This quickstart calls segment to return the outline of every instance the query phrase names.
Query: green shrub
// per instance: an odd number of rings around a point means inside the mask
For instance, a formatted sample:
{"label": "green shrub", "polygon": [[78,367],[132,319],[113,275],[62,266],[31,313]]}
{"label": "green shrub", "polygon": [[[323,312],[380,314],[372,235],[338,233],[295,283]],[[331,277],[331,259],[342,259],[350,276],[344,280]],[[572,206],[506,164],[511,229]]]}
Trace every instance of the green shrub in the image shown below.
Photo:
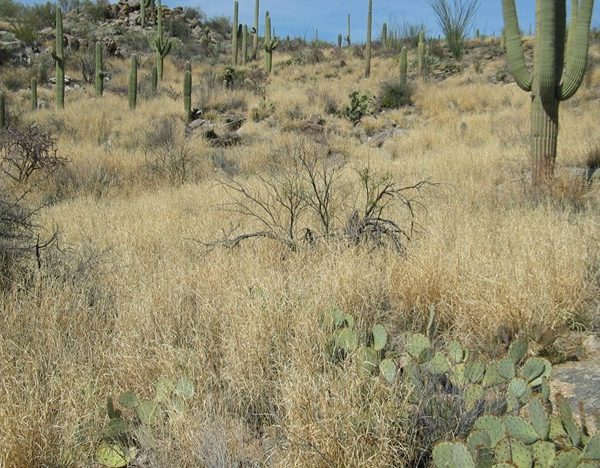
{"label": "green shrub", "polygon": [[379,109],[393,109],[412,104],[412,99],[414,92],[414,86],[411,82],[402,83],[395,81],[386,81],[381,84],[379,94],[377,100]]}

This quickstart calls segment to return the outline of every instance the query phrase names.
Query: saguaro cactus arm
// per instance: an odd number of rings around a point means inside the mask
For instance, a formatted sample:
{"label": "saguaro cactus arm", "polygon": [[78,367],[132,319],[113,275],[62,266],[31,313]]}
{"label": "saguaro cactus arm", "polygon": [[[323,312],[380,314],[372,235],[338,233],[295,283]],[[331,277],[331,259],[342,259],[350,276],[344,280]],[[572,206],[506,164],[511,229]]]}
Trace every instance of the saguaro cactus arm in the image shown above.
{"label": "saguaro cactus arm", "polygon": [[581,4],[575,0],[573,3],[573,10],[572,15],[574,15],[569,33],[572,38],[568,43],[566,54],[566,65],[558,93],[559,100],[566,100],[573,96],[583,81],[587,65],[589,41],[589,34],[593,9],[593,0],[581,0]]}
{"label": "saguaro cactus arm", "polygon": [[525,61],[524,52],[521,43],[521,38],[516,9],[515,0],[503,0],[503,12],[505,28],[504,32],[505,36],[507,57],[513,75],[518,86],[524,90],[529,92],[531,89],[533,78],[531,73],[527,68]]}

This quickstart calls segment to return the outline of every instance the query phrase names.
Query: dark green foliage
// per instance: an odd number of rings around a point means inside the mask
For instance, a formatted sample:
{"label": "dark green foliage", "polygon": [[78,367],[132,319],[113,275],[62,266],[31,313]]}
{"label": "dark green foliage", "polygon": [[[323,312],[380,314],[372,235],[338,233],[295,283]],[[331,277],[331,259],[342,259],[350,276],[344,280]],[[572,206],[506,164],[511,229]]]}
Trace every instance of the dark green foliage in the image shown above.
{"label": "dark green foliage", "polygon": [[378,107],[382,109],[393,109],[412,104],[412,99],[414,92],[414,87],[412,83],[406,82],[387,81],[381,84],[378,96],[377,97]]}

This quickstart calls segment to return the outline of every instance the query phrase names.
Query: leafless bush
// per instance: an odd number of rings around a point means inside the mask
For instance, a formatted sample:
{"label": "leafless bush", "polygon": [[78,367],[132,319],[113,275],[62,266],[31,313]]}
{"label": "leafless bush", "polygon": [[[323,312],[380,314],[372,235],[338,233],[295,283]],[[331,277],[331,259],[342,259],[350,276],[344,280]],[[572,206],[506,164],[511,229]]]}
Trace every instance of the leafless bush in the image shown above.
{"label": "leafless bush", "polygon": [[198,158],[197,153],[189,142],[184,141],[173,146],[152,149],[147,165],[151,172],[160,176],[168,178],[173,183],[185,183],[189,178]]}
{"label": "leafless bush", "polygon": [[27,182],[30,176],[37,171],[52,172],[67,160],[58,156],[55,141],[50,134],[42,132],[35,124],[24,128],[13,127],[0,134],[0,167],[3,173],[16,182]]}
{"label": "leafless bush", "polygon": [[[346,171],[340,154],[330,154],[326,147],[304,141],[281,148],[284,161],[274,161],[273,168],[268,176],[258,175],[243,181],[230,177],[219,181],[231,201],[222,207],[226,211],[238,214],[253,225],[254,229],[240,234],[238,225],[217,241],[203,244],[211,248],[219,245],[235,247],[245,240],[255,238],[266,238],[278,241],[294,251],[304,244],[314,244],[318,242],[342,241],[350,245],[367,244],[377,246],[388,245],[400,252],[411,238],[416,225],[416,208],[423,205],[419,202],[421,190],[433,184],[426,179],[410,185],[402,185],[389,174],[378,174],[368,168],[357,171]],[[359,193],[358,198],[352,199],[351,193]]]}

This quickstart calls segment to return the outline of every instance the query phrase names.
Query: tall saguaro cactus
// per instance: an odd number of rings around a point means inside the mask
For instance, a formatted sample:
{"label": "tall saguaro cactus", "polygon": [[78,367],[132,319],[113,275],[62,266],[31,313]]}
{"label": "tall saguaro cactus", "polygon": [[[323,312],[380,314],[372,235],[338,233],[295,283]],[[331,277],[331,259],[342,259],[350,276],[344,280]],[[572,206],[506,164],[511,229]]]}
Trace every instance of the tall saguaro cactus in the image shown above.
{"label": "tall saguaro cactus", "polygon": [[338,34],[337,41],[337,46],[338,50],[341,50],[342,46],[342,34]]}
{"label": "tall saguaro cactus", "polygon": [[347,16],[347,34],[345,38],[346,43],[349,48],[351,45],[351,16],[349,13]]}
{"label": "tall saguaro cactus", "polygon": [[401,52],[400,59],[400,67],[399,80],[402,85],[405,85],[407,82],[408,60],[407,48],[403,47]]}
{"label": "tall saguaro cactus", "polygon": [[559,127],[559,102],[569,99],[576,93],[584,78],[587,62],[590,27],[594,0],[572,0],[573,10],[568,42],[565,48],[566,20],[566,0],[537,0],[536,13],[536,37],[534,49],[534,62],[532,72],[526,66],[515,4],[515,0],[503,0],[503,11],[505,27],[507,56],[515,81],[521,89],[531,93],[531,137],[532,179],[535,185],[546,181],[552,177],[556,158]]}
{"label": "tall saguaro cactus", "polygon": [[55,50],[52,56],[56,63],[56,105],[58,109],[64,109],[64,92],[65,88],[64,75],[65,66],[64,57],[64,48],[63,25],[62,13],[60,7],[56,6],[56,28],[55,35],[56,37]]}
{"label": "tall saguaro cactus", "polygon": [[151,0],[140,0],[140,23],[143,30],[146,26],[146,8],[150,7],[151,5]]}
{"label": "tall saguaro cactus", "polygon": [[37,82],[36,78],[32,78],[30,88],[31,86],[31,110],[36,112],[38,103],[37,92]]}
{"label": "tall saguaro cactus", "polygon": [[6,108],[5,97],[4,93],[0,93],[0,130],[5,129],[7,124],[6,119]]}
{"label": "tall saguaro cactus", "polygon": [[265,17],[265,26],[264,43],[265,53],[265,69],[267,73],[271,73],[272,69],[272,57],[273,51],[279,46],[279,42],[276,38],[272,37],[271,20],[270,16],[267,10]]}
{"label": "tall saguaro cactus", "polygon": [[238,35],[239,13],[239,2],[236,0],[234,3],[234,9],[232,31],[232,63],[234,66],[238,64]]}
{"label": "tall saguaro cactus", "polygon": [[154,40],[153,44],[156,54],[156,61],[158,80],[162,81],[163,77],[163,60],[170,52],[173,42],[171,39],[165,39],[163,33],[162,8],[161,1],[157,0],[157,34]]}
{"label": "tall saguaro cactus", "polygon": [[372,0],[369,0],[368,16],[367,23],[367,37],[366,41],[365,74],[364,73],[365,78],[369,78],[371,71],[371,53],[372,19]]}
{"label": "tall saguaro cactus", "polygon": [[387,23],[383,23],[381,36],[382,46],[385,48],[387,46],[388,38],[388,27]]}
{"label": "tall saguaro cactus", "polygon": [[420,30],[418,38],[417,55],[417,74],[419,78],[424,76],[425,66],[425,34],[424,30]]}
{"label": "tall saguaro cactus", "polygon": [[102,46],[101,42],[96,42],[95,49],[95,88],[96,96],[100,98],[103,94],[103,82],[104,76],[103,71],[102,50]]}
{"label": "tall saguaro cactus", "polygon": [[242,29],[242,37],[241,58],[241,65],[245,66],[247,62],[248,50],[248,26],[244,25]]}
{"label": "tall saguaro cactus", "polygon": [[137,101],[137,57],[134,53],[131,57],[130,61],[129,82],[128,94],[129,110],[135,110]]}
{"label": "tall saguaro cactus", "polygon": [[254,29],[253,42],[252,60],[256,60],[258,55],[259,29],[259,0],[255,0],[254,24],[253,31]]}
{"label": "tall saguaro cactus", "polygon": [[192,82],[191,63],[186,61],[183,86],[184,104],[184,110],[186,121],[189,121],[191,117],[191,100]]}

